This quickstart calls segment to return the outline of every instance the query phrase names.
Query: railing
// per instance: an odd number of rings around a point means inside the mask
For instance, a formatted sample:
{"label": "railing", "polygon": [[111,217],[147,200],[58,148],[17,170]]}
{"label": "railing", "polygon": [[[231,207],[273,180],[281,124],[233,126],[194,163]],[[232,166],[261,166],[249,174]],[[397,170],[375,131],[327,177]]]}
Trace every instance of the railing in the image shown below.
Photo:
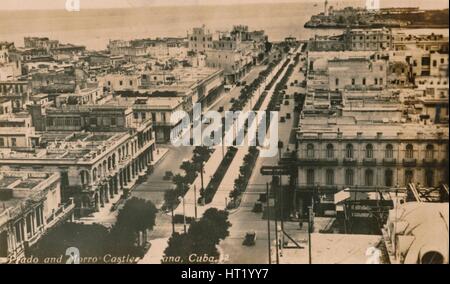
{"label": "railing", "polygon": [[424,166],[437,166],[438,164],[438,160],[436,159],[425,158],[422,162]]}
{"label": "railing", "polygon": [[58,208],[58,210],[52,213],[52,215],[47,219],[47,223],[46,227],[48,228],[53,226],[61,220],[68,214],[74,210],[75,206],[74,199],[70,198],[68,203],[64,204]]}
{"label": "railing", "polygon": [[346,165],[355,165],[357,164],[357,160],[353,158],[344,158],[343,160],[343,164]]}
{"label": "railing", "polygon": [[410,158],[407,158],[403,159],[403,165],[406,167],[415,167],[417,164],[417,159]]}
{"label": "railing", "polygon": [[363,165],[368,166],[375,166],[377,161],[376,159],[372,158],[364,158],[363,161]]}
{"label": "railing", "polygon": [[396,159],[392,158],[384,158],[383,161],[383,165],[389,166],[396,165],[397,162]]}
{"label": "railing", "polygon": [[319,165],[323,165],[336,166],[339,164],[339,160],[336,158],[321,158],[323,159],[315,158],[299,158],[298,161],[298,163],[300,166],[305,165],[310,166]]}

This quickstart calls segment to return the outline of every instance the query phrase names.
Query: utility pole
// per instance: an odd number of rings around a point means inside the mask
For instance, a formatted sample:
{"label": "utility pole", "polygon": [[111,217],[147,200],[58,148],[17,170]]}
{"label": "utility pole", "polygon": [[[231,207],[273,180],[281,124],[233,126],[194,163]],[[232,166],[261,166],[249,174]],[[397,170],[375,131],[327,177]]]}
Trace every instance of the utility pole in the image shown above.
{"label": "utility pole", "polygon": [[[204,193],[204,181],[203,177],[204,167],[204,163],[202,160],[201,165],[201,172],[200,170],[201,178],[201,189],[200,193],[202,197],[203,200],[204,195],[203,197]],[[203,205],[203,202],[202,203]]]}
{"label": "utility pole", "polygon": [[186,218],[185,205],[185,200],[184,195],[182,198],[180,197],[182,199],[183,209],[183,216],[184,230],[185,235],[187,232]]}
{"label": "utility pole", "polygon": [[266,200],[267,218],[268,237],[268,259],[269,264],[272,264],[271,257],[271,247],[270,228],[270,211],[269,192],[269,183],[266,183]]}
{"label": "utility pole", "polygon": [[275,228],[276,249],[276,264],[279,264],[279,247],[278,230],[278,206],[277,189],[274,187],[276,186],[273,181],[274,179],[273,177],[272,182],[272,188],[275,189]]}
{"label": "utility pole", "polygon": [[196,185],[194,185],[194,201],[195,217],[196,221],[197,219],[197,202],[198,204],[196,190]]}
{"label": "utility pole", "polygon": [[281,224],[281,233],[282,231],[281,238],[281,253],[283,253],[284,241],[285,234],[284,227],[284,212],[283,205],[284,207],[283,200],[283,192],[282,181],[282,177],[280,174],[279,178],[280,202],[281,203],[280,206]]}
{"label": "utility pole", "polygon": [[312,226],[313,210],[311,206],[309,207],[308,222],[308,240],[309,258],[309,264],[312,264],[312,247],[311,236]]}

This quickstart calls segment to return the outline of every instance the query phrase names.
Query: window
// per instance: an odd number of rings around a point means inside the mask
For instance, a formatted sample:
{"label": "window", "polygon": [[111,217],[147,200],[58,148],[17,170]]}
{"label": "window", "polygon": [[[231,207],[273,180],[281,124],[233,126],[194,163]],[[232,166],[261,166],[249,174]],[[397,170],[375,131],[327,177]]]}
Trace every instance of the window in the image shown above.
{"label": "window", "polygon": [[115,126],[117,122],[116,123],[116,118],[111,118],[111,125],[114,126]]}
{"label": "window", "polygon": [[138,119],[139,118],[139,114],[137,113],[132,114],[134,115],[134,119]]}
{"label": "window", "polygon": [[375,80],[375,85],[378,85],[378,79],[377,78],[373,79]]}
{"label": "window", "polygon": [[380,78],[379,81],[380,85],[383,85],[383,78]]}
{"label": "window", "polygon": [[373,170],[369,169],[365,171],[365,186],[373,186],[374,182],[374,175]]}
{"label": "window", "polygon": [[335,81],[336,88],[337,87],[339,86],[339,78],[336,78]]}
{"label": "window", "polygon": [[11,145],[12,147],[16,147],[17,146],[17,142],[16,138],[11,138]]}
{"label": "window", "polygon": [[366,144],[366,158],[368,159],[372,159],[373,157],[373,148],[372,144],[368,144],[367,146]]}
{"label": "window", "polygon": [[434,158],[434,146],[430,144],[426,146],[426,151],[425,155],[426,159],[428,159],[429,160]]}
{"label": "window", "polygon": [[437,61],[435,60],[433,60],[433,67],[437,67]]}
{"label": "window", "polygon": [[366,78],[363,78],[362,80],[362,84],[365,85],[366,85]]}
{"label": "window", "polygon": [[352,78],[352,85],[355,85],[355,80],[356,79]]}
{"label": "window", "polygon": [[391,169],[387,169],[385,172],[385,186],[390,187],[394,186],[393,185],[393,171]]}
{"label": "window", "polygon": [[315,181],[315,173],[314,169],[308,169],[307,172],[307,184],[309,185],[313,185]]}
{"label": "window", "polygon": [[432,170],[426,170],[425,173],[425,185],[428,187],[433,187],[434,185],[434,174]]}
{"label": "window", "polygon": [[4,145],[4,138],[0,138],[0,147],[4,147],[5,143]]}
{"label": "window", "polygon": [[326,156],[329,160],[330,159],[334,158],[334,148],[332,144],[329,144],[327,145]]}
{"label": "window", "polygon": [[152,117],[152,121],[155,122],[156,122],[156,113],[151,113]]}
{"label": "window", "polygon": [[133,86],[133,81],[131,79],[129,82],[130,87],[131,86]]}
{"label": "window", "polygon": [[345,184],[349,186],[353,186],[354,184],[354,171],[351,169],[347,169],[345,172]]}
{"label": "window", "polygon": [[353,159],[354,155],[354,152],[353,145],[349,144],[346,147],[346,158],[351,159]]}
{"label": "window", "polygon": [[390,144],[389,143],[386,147],[385,152],[385,158],[388,159],[392,159],[393,157],[393,146]]}
{"label": "window", "polygon": [[312,144],[308,144],[307,147],[307,158],[314,158],[314,145]]}
{"label": "window", "polygon": [[123,85],[123,81],[121,81],[119,83],[121,87]]}
{"label": "window", "polygon": [[414,155],[413,145],[409,144],[406,146],[405,157],[408,159],[413,159]]}
{"label": "window", "polygon": [[412,183],[414,178],[414,175],[412,170],[405,170],[405,185]]}
{"label": "window", "polygon": [[334,171],[331,169],[327,169],[326,172],[326,185],[334,185]]}

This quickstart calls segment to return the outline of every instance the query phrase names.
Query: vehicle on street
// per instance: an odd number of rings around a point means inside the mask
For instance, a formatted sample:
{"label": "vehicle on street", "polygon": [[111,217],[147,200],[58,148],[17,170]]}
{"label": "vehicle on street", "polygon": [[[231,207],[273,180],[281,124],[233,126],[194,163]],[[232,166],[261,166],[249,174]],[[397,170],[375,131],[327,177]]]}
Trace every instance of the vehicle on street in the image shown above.
{"label": "vehicle on street", "polygon": [[253,246],[255,245],[256,237],[256,232],[254,231],[251,231],[247,232],[244,238],[243,245],[248,246]]}

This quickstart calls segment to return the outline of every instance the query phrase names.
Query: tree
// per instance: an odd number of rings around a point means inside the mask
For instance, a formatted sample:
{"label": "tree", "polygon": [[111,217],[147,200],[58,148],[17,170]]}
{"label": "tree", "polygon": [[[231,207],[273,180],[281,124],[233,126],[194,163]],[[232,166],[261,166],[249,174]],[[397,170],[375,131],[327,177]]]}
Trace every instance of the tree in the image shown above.
{"label": "tree", "polygon": [[214,232],[218,235],[214,236],[219,240],[223,240],[230,235],[228,230],[231,226],[231,224],[228,220],[229,213],[228,212],[223,210],[219,210],[215,208],[210,208],[204,212],[203,219],[206,219],[212,221],[216,229]]}
{"label": "tree", "polygon": [[173,182],[176,186],[176,191],[178,196],[182,195],[186,194],[185,193],[188,189],[189,188],[185,177],[184,177],[179,174],[178,174],[174,176],[172,180]]}
{"label": "tree", "polygon": [[174,233],[168,242],[168,245],[164,252],[165,257],[163,258],[168,260],[164,263],[171,263],[171,257],[175,258],[180,257],[183,262],[186,263],[189,261],[189,257],[193,252],[193,242],[189,234],[184,234]]}
{"label": "tree", "polygon": [[[128,231],[130,234],[133,233],[140,238],[140,233],[143,233],[144,240],[146,240],[146,236],[147,230],[153,229],[155,222],[157,210],[154,204],[150,201],[134,197],[126,202],[123,208],[119,212],[117,217],[117,221],[114,227],[118,232],[122,232],[121,229],[125,230],[124,232]],[[139,238],[138,242],[141,243]]]}
{"label": "tree", "polygon": [[189,256],[193,254],[201,255],[205,254],[211,257],[217,258],[219,256],[219,252],[216,247],[219,242],[229,236],[229,232],[228,230],[231,224],[228,220],[228,212],[218,210],[213,208],[207,210],[199,221],[191,223],[189,230],[187,234],[182,234],[176,233],[169,239],[168,246],[165,251],[165,258],[169,264],[171,257],[180,257],[184,262],[188,262]]}
{"label": "tree", "polygon": [[213,220],[203,218],[198,221],[191,224],[189,228],[188,234],[192,241],[192,253],[199,255],[205,254],[209,256],[218,257],[219,253],[216,246],[220,241],[217,236],[219,235],[218,229]]}
{"label": "tree", "polygon": [[176,191],[176,190],[171,189],[171,190],[166,191],[164,195],[165,201],[165,203],[168,209],[171,210],[172,220],[172,231],[173,235],[175,233],[174,214],[174,209],[175,207],[178,203],[178,195]]}

